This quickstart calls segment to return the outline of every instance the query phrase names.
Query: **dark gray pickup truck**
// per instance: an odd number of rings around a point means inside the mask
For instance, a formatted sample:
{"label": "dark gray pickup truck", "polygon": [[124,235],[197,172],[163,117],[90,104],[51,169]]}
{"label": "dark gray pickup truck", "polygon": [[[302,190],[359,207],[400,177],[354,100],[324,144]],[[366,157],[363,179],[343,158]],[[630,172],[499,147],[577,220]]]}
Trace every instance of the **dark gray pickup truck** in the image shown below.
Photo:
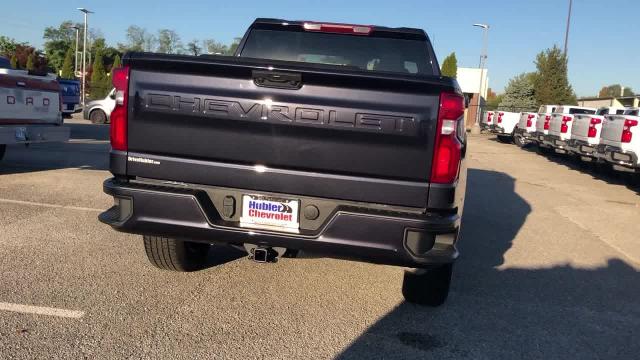
{"label": "dark gray pickup truck", "polygon": [[113,75],[117,104],[111,115],[111,137],[110,170],[114,176],[104,183],[104,192],[114,197],[115,205],[100,215],[100,220],[119,231],[143,235],[148,260],[159,268],[177,271],[191,271],[204,268],[212,244],[226,244],[247,250],[250,260],[275,263],[280,257],[295,256],[300,250],[330,257],[406,267],[402,292],[408,301],[435,306],[442,304],[448,295],[465,193],[466,134],[463,121],[464,98],[455,80],[442,75],[426,32],[417,29],[261,19],[251,25],[234,56],[188,56],[129,52]]}

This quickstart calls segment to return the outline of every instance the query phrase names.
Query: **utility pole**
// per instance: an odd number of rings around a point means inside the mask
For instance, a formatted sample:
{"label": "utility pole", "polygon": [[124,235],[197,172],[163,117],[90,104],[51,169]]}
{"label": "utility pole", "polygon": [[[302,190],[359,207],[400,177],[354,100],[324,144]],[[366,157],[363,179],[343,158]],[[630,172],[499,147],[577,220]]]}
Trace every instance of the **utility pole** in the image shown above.
{"label": "utility pole", "polygon": [[76,33],[75,49],[74,56],[74,76],[77,76],[78,70],[78,55],[79,37],[79,33],[80,27],[76,25],[69,27],[75,29]]}
{"label": "utility pole", "polygon": [[569,10],[567,20],[565,36],[564,47],[564,52],[565,58],[567,57],[568,53],[568,42],[570,27],[571,18],[572,10],[572,0],[569,0]]}
{"label": "utility pole", "polygon": [[485,24],[473,24],[473,26],[483,28],[483,42],[481,55],[480,60],[480,70],[479,89],[478,93],[476,111],[475,122],[470,133],[475,134],[479,134],[480,132],[481,102],[482,94],[483,90],[484,70],[486,62],[487,57],[488,35],[489,25]]}
{"label": "utility pole", "polygon": [[84,13],[84,26],[83,43],[82,66],[82,104],[84,109],[86,102],[86,51],[87,43],[88,21],[88,14],[93,12],[88,10],[84,8],[78,8],[76,9]]}

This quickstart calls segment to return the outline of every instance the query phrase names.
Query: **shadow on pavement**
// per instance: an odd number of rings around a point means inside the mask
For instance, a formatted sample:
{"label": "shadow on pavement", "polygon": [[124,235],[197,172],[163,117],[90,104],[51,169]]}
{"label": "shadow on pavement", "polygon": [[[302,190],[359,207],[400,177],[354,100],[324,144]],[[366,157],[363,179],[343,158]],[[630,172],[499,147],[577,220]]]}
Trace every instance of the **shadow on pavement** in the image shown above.
{"label": "shadow on pavement", "polygon": [[64,124],[70,129],[70,141],[65,143],[47,143],[26,145],[11,145],[7,147],[4,159],[0,160],[0,175],[31,172],[46,170],[69,168],[74,168],[98,170],[107,170],[109,161],[109,125],[79,124]]}
{"label": "shadow on pavement", "polygon": [[[631,173],[614,171],[610,164],[603,163],[589,162],[581,161],[577,156],[565,154],[551,153],[544,155],[548,160],[560,165],[564,166],[571,170],[580,172],[589,175],[594,179],[617,185],[626,186],[627,188],[640,194],[640,173]],[[532,151],[536,151],[537,147],[531,145]]]}
{"label": "shadow on pavement", "polygon": [[225,264],[247,256],[246,251],[231,246],[219,244],[215,244],[211,246],[211,247],[207,261],[207,267],[213,267]]}
{"label": "shadow on pavement", "polygon": [[503,173],[474,169],[470,168],[461,243],[461,257],[455,267],[452,291],[446,304],[439,308],[426,308],[403,302],[369,328],[339,355],[337,359],[460,359],[515,359],[528,358],[563,359],[636,358],[640,350],[640,343],[637,338],[640,327],[640,311],[636,303],[640,297],[640,274],[624,261],[617,259],[610,260],[606,266],[592,269],[578,269],[567,265],[549,268],[501,268],[506,252],[531,211],[530,205],[514,191],[514,179]]}

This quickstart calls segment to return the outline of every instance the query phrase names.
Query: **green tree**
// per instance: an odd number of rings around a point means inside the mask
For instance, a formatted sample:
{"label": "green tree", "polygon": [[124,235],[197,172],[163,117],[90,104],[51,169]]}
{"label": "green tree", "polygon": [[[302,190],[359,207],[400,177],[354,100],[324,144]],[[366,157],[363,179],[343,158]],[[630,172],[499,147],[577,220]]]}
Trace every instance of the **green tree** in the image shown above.
{"label": "green tree", "polygon": [[121,59],[119,55],[116,55],[114,59],[112,67],[115,68],[121,67]]}
{"label": "green tree", "polygon": [[158,31],[158,47],[157,51],[161,53],[174,54],[181,53],[182,49],[182,44],[179,36],[176,31],[168,29],[162,29]]}
{"label": "green tree", "polygon": [[154,35],[150,33],[145,29],[138,26],[132,25],[127,28],[126,33],[126,37],[127,41],[126,44],[118,44],[118,49],[120,52],[133,51],[145,51],[149,52],[154,50],[157,44],[157,39]]}
{"label": "green tree", "polygon": [[95,59],[92,68],[92,72],[90,81],[91,89],[91,97],[95,99],[104,97],[110,89],[110,85],[108,84],[109,78],[107,77],[106,70],[104,65],[102,53],[98,52],[95,56]]}
{"label": "green tree", "polygon": [[235,37],[233,41],[229,46],[226,52],[227,55],[233,55],[238,47],[242,38],[238,37]]}
{"label": "green tree", "polygon": [[121,67],[121,61],[120,56],[116,54],[108,76],[108,78],[106,82],[106,85],[110,87],[112,86],[112,80],[113,70],[117,68]]}
{"label": "green tree", "polygon": [[225,45],[216,41],[213,39],[206,39],[202,41],[203,47],[208,54],[227,54],[229,50],[229,48]]}
{"label": "green tree", "polygon": [[[58,27],[52,26],[45,28],[43,38],[45,40],[44,49],[50,66],[56,71],[61,70],[67,53],[68,49],[75,47],[76,31],[72,26],[76,26],[80,28],[79,33],[80,39],[83,39],[83,26],[68,20],[62,22]],[[81,52],[82,43],[80,41],[79,46]]]}
{"label": "green tree", "polygon": [[30,71],[36,70],[35,69],[35,57],[34,53],[31,53],[27,58],[26,64],[25,68]]}
{"label": "green tree", "polygon": [[455,51],[445,58],[442,64],[441,69],[442,75],[454,78],[456,78],[457,74],[457,59],[455,53]]}
{"label": "green tree", "polygon": [[533,77],[529,74],[523,73],[511,79],[506,87],[504,96],[498,106],[500,110],[517,112],[534,110],[537,106],[533,81]]}
{"label": "green tree", "polygon": [[567,59],[565,54],[556,46],[538,54],[535,62],[537,69],[537,73],[533,75],[535,96],[538,104],[550,104],[573,105],[577,103],[576,96],[568,80]]}
{"label": "green tree", "polygon": [[192,55],[197,56],[201,53],[202,48],[198,45],[198,40],[195,39],[188,43],[186,49],[188,53]]}
{"label": "green tree", "polygon": [[73,55],[74,52],[72,48],[68,48],[61,71],[61,77],[64,79],[74,79],[75,77],[74,70],[74,60]]}
{"label": "green tree", "polygon": [[11,54],[10,63],[12,68],[14,69],[18,69],[17,57],[14,53],[12,56]]}
{"label": "green tree", "polygon": [[1,36],[0,34],[0,55],[4,56],[8,56],[8,57],[15,53],[18,46],[27,47],[29,47],[28,43],[25,42],[21,43],[16,42],[13,38],[5,37],[7,36]]}
{"label": "green tree", "polygon": [[598,97],[609,97],[630,96],[634,95],[632,88],[628,87],[624,87],[624,91],[622,85],[618,84],[613,85],[605,86],[600,90]]}

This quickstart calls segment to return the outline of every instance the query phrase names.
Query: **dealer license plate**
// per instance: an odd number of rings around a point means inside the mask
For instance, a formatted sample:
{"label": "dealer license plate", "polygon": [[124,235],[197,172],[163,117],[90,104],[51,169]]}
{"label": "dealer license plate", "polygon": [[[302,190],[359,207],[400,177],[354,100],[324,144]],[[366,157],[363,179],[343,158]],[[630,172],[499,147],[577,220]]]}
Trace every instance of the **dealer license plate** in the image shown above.
{"label": "dealer license plate", "polygon": [[268,196],[258,195],[243,195],[242,200],[242,214],[240,220],[240,226],[293,232],[297,232],[299,228],[299,214],[300,200],[286,199]]}

